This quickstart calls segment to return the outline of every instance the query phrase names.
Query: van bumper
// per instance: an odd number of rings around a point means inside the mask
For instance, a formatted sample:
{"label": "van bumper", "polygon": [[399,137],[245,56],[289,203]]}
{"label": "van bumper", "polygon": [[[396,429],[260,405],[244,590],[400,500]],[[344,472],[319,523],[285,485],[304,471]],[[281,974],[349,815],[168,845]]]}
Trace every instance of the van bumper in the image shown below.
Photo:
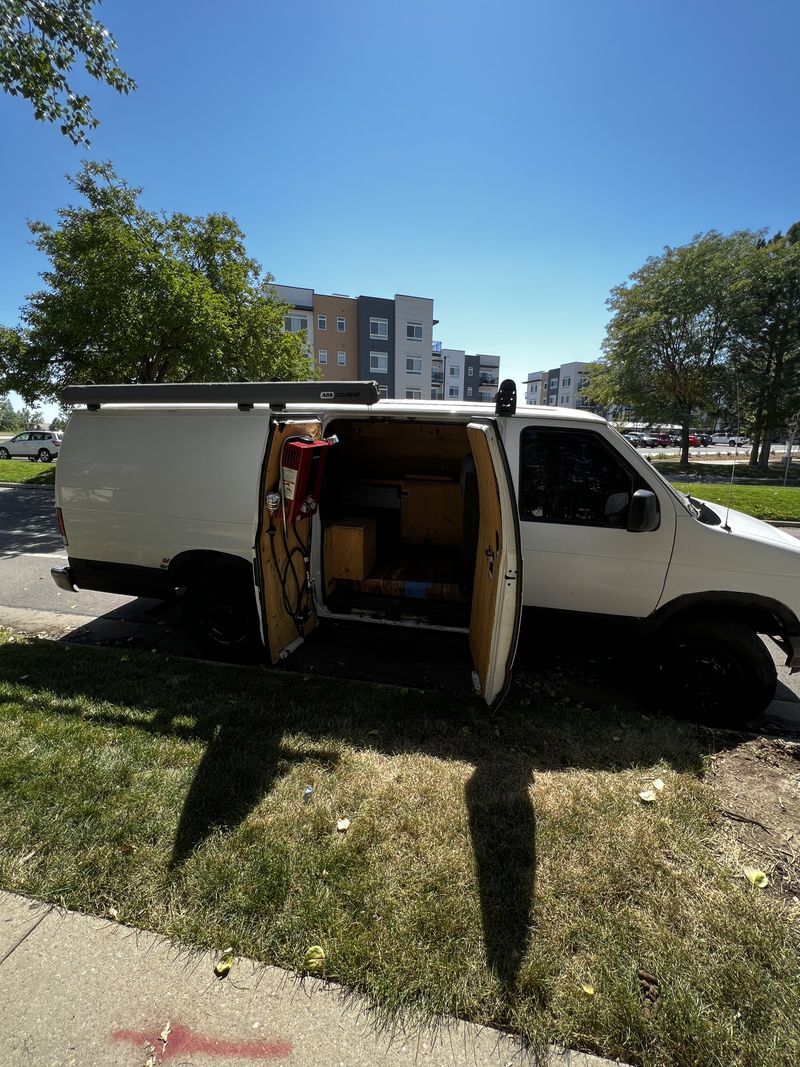
{"label": "van bumper", "polygon": [[64,565],[57,567],[51,567],[51,575],[56,585],[60,588],[67,591],[75,591],[75,585],[73,584],[72,571],[70,565]]}

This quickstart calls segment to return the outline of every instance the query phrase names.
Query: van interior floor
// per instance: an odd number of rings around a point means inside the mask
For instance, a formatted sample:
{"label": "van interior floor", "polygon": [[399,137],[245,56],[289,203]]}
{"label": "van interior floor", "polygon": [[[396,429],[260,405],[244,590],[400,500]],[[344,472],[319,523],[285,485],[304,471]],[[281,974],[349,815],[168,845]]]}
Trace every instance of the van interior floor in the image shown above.
{"label": "van interior floor", "polygon": [[360,610],[380,613],[389,618],[415,618],[438,625],[468,628],[471,602],[469,590],[464,584],[464,575],[459,553],[448,547],[425,545],[398,545],[394,551],[387,552],[383,559],[376,562],[367,576],[359,580],[337,579],[336,586],[325,602],[333,613],[347,613]]}

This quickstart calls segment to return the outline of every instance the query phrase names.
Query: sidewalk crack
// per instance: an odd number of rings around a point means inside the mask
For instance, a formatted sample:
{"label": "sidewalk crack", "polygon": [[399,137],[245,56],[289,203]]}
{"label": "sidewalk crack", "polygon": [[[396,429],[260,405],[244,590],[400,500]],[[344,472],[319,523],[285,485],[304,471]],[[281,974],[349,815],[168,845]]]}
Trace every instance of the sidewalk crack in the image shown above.
{"label": "sidewalk crack", "polygon": [[6,961],[26,940],[49,914],[53,909],[53,904],[47,906],[43,912],[22,936],[6,952],[0,959],[0,966],[2,966]]}

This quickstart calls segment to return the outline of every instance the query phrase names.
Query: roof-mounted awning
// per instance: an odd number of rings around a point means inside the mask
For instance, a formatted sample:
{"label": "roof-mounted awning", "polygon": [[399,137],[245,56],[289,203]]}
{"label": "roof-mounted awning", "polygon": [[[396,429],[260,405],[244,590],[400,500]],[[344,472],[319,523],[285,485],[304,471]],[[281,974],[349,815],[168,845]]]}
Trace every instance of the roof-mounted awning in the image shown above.
{"label": "roof-mounted awning", "polygon": [[63,404],[74,405],[84,404],[91,410],[98,410],[102,404],[234,404],[244,411],[250,409],[256,404],[264,404],[275,410],[282,410],[289,404],[316,406],[320,404],[350,404],[373,405],[379,400],[378,384],[373,381],[310,381],[304,382],[192,383],[179,384],[87,385],[68,386],[61,391],[60,398]]}

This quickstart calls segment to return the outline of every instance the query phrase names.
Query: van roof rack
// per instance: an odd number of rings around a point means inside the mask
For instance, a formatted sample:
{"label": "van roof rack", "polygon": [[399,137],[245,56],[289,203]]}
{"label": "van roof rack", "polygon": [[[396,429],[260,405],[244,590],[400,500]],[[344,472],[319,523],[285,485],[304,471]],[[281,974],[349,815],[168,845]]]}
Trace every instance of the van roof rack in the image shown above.
{"label": "van roof rack", "polygon": [[63,404],[74,405],[85,404],[89,410],[97,410],[104,404],[146,404],[161,403],[184,404],[212,404],[225,403],[236,404],[240,410],[251,410],[255,404],[267,404],[273,410],[284,410],[287,404],[311,404],[328,403],[373,405],[380,399],[376,381],[308,381],[304,382],[189,383],[165,384],[119,384],[66,386],[59,396]]}

